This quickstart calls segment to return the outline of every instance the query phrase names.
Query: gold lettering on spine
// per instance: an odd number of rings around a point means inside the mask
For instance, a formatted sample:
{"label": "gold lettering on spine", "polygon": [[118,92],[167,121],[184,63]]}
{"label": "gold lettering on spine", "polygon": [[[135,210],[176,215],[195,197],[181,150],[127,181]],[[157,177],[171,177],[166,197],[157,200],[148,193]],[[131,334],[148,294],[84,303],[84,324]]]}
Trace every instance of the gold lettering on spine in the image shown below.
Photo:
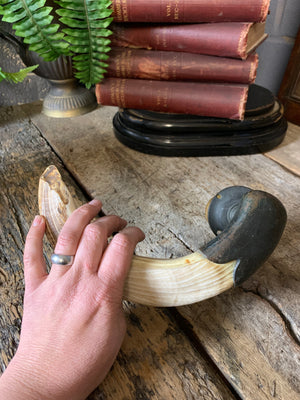
{"label": "gold lettering on spine", "polygon": [[128,50],[128,54],[127,58],[126,67],[127,75],[130,75],[131,74],[132,66],[132,50]]}
{"label": "gold lettering on spine", "polygon": [[125,93],[125,87],[126,79],[118,79],[117,83],[115,84],[113,81],[112,86],[112,105],[118,106],[121,107],[126,108]]}
{"label": "gold lettering on spine", "polygon": [[182,0],[168,0],[166,3],[165,8],[166,16],[172,20],[175,21],[179,20],[180,10],[180,2],[184,1]]}
{"label": "gold lettering on spine", "polygon": [[169,17],[171,16],[171,2],[169,2],[166,6],[166,16]]}
{"label": "gold lettering on spine", "polygon": [[128,13],[127,0],[114,0],[113,3],[115,18],[116,21],[121,22],[127,22],[128,20]]}
{"label": "gold lettering on spine", "polygon": [[120,90],[120,101],[121,107],[126,108],[125,93],[125,89],[126,79],[124,79],[121,81]]}
{"label": "gold lettering on spine", "polygon": [[114,55],[113,59],[115,67],[115,76],[119,78],[124,78],[128,77],[131,73],[132,67],[132,50],[130,49],[126,49],[128,50],[123,51],[118,54]]}
{"label": "gold lettering on spine", "polygon": [[169,95],[168,87],[164,87],[166,88],[159,89],[157,92],[156,97],[156,106],[161,108],[161,111],[163,111],[163,108],[167,108],[168,106],[168,93]]}
{"label": "gold lettering on spine", "polygon": [[132,56],[132,51],[131,49],[127,49],[123,54],[123,56],[121,62],[121,76],[125,78],[126,77],[130,76],[131,72]]}
{"label": "gold lettering on spine", "polygon": [[159,46],[160,42],[160,35],[157,33],[154,34],[155,42],[156,46]]}
{"label": "gold lettering on spine", "polygon": [[164,48],[167,48],[168,44],[167,37],[168,37],[167,32],[168,34],[168,27],[164,27],[161,31],[161,42]]}
{"label": "gold lettering on spine", "polygon": [[167,25],[167,27],[161,27],[158,31],[154,30],[155,45],[158,46],[164,45],[162,46],[166,49],[168,42],[167,38],[168,40],[169,33],[168,33],[170,29]]}
{"label": "gold lettering on spine", "polygon": [[178,20],[179,18],[179,0],[175,0],[174,9],[174,20]]}
{"label": "gold lettering on spine", "polygon": [[163,107],[167,108],[168,104],[168,88],[166,88],[168,87],[164,88],[163,93]]}
{"label": "gold lettering on spine", "polygon": [[173,80],[177,80],[177,66],[178,62],[177,59],[177,53],[173,58],[171,62],[171,72],[172,78]]}
{"label": "gold lettering on spine", "polygon": [[126,67],[125,69],[126,61],[126,53],[125,51],[122,55],[120,62],[120,75],[121,77],[125,77],[126,75]]}
{"label": "gold lettering on spine", "polygon": [[115,99],[116,103],[113,105],[117,105],[120,104],[120,88],[122,80],[118,80],[116,85],[115,92]]}
{"label": "gold lettering on spine", "polygon": [[122,5],[123,19],[124,22],[128,22],[128,15],[127,0],[120,0],[122,1]]}
{"label": "gold lettering on spine", "polygon": [[114,0],[114,2],[113,2],[115,10],[114,11],[115,17],[117,21],[122,21],[122,15],[121,0]]}

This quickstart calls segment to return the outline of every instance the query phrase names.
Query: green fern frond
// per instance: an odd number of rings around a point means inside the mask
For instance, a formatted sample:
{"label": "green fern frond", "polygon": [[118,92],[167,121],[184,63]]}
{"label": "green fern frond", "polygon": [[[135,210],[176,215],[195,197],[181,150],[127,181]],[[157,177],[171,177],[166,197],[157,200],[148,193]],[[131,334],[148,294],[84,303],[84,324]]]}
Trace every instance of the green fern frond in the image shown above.
{"label": "green fern frond", "polygon": [[23,81],[26,77],[28,73],[33,71],[34,70],[38,67],[38,65],[34,65],[26,68],[21,69],[17,72],[13,73],[6,72],[1,69],[1,66],[0,69],[0,82],[5,79],[6,80],[13,83],[19,83]]}
{"label": "green fern frond", "polygon": [[63,54],[68,55],[68,43],[63,40],[64,36],[63,32],[58,32],[59,26],[58,24],[52,24],[53,16],[49,14],[52,10],[52,7],[45,7],[46,0],[0,0],[1,7],[0,12],[3,21],[12,23],[16,35],[23,38],[24,43],[29,44],[29,50],[37,52],[46,61],[50,61],[54,60]]}
{"label": "green fern frond", "polygon": [[109,46],[110,42],[108,38],[112,33],[108,28],[114,18],[110,18],[112,13],[111,4],[111,0],[57,0],[56,2],[61,8],[55,12],[61,17],[60,21],[68,27],[62,30],[66,35],[65,40],[70,43],[70,50],[72,55],[73,65],[76,71],[74,76],[77,78],[89,88],[94,84],[99,83],[103,78],[108,64],[104,61],[108,59],[107,53],[111,50]]}

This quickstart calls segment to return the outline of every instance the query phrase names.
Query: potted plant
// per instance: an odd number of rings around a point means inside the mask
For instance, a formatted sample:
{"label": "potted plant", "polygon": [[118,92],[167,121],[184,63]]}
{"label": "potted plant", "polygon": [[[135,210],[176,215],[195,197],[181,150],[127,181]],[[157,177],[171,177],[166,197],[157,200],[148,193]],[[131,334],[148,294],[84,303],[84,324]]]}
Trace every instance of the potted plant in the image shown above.
{"label": "potted plant", "polygon": [[[108,28],[112,21],[111,0],[0,0],[0,20],[12,25],[15,36],[12,36],[0,26],[0,36],[17,46],[21,57],[26,66],[40,65],[34,72],[50,80],[53,86],[51,95],[50,89],[50,98],[44,100],[44,112],[49,115],[56,116],[69,116],[82,113],[96,107],[95,95],[85,89],[83,85],[88,89],[103,79],[107,64],[111,32]],[[74,78],[80,83],[79,96],[74,85]],[[77,107],[80,112],[75,112]]]}

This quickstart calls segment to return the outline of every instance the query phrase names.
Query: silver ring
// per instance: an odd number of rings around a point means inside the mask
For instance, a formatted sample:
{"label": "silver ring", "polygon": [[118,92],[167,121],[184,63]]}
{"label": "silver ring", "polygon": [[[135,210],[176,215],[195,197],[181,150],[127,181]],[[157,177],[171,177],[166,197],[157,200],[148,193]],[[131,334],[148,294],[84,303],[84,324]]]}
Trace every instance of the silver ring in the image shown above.
{"label": "silver ring", "polygon": [[74,260],[74,256],[66,255],[62,255],[53,253],[51,256],[51,262],[54,264],[66,266],[70,266],[72,265]]}

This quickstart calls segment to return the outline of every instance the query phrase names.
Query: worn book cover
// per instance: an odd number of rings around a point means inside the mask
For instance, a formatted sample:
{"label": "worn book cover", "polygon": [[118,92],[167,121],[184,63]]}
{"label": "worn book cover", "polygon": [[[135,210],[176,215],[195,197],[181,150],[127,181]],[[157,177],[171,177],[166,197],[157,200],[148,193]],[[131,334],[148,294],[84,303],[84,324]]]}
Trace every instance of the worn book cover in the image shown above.
{"label": "worn book cover", "polygon": [[262,22],[266,19],[269,8],[270,0],[203,0],[112,0],[113,17],[116,22],[166,22],[171,23],[194,22],[210,22],[233,21],[249,21]]}
{"label": "worn book cover", "polygon": [[170,113],[191,114],[195,115],[227,118],[241,120],[244,118],[245,108],[249,86],[240,84],[220,84],[212,83],[161,81],[133,79],[106,78],[101,84],[96,84],[96,93],[98,104],[116,106],[123,108],[131,108],[162,112]]}
{"label": "worn book cover", "polygon": [[111,40],[112,46],[118,46],[136,48],[142,48],[155,50],[176,51],[245,59],[252,52],[266,39],[267,35],[265,32],[265,23],[233,22],[227,22],[225,23],[182,24],[177,25],[149,24],[113,24]]}
{"label": "worn book cover", "polygon": [[168,51],[162,51],[126,48],[114,47],[110,52],[106,77],[111,77],[137,79],[184,81],[225,82],[242,83],[248,84],[254,82],[256,75],[258,63],[258,55],[254,53],[245,60],[189,53]]}

